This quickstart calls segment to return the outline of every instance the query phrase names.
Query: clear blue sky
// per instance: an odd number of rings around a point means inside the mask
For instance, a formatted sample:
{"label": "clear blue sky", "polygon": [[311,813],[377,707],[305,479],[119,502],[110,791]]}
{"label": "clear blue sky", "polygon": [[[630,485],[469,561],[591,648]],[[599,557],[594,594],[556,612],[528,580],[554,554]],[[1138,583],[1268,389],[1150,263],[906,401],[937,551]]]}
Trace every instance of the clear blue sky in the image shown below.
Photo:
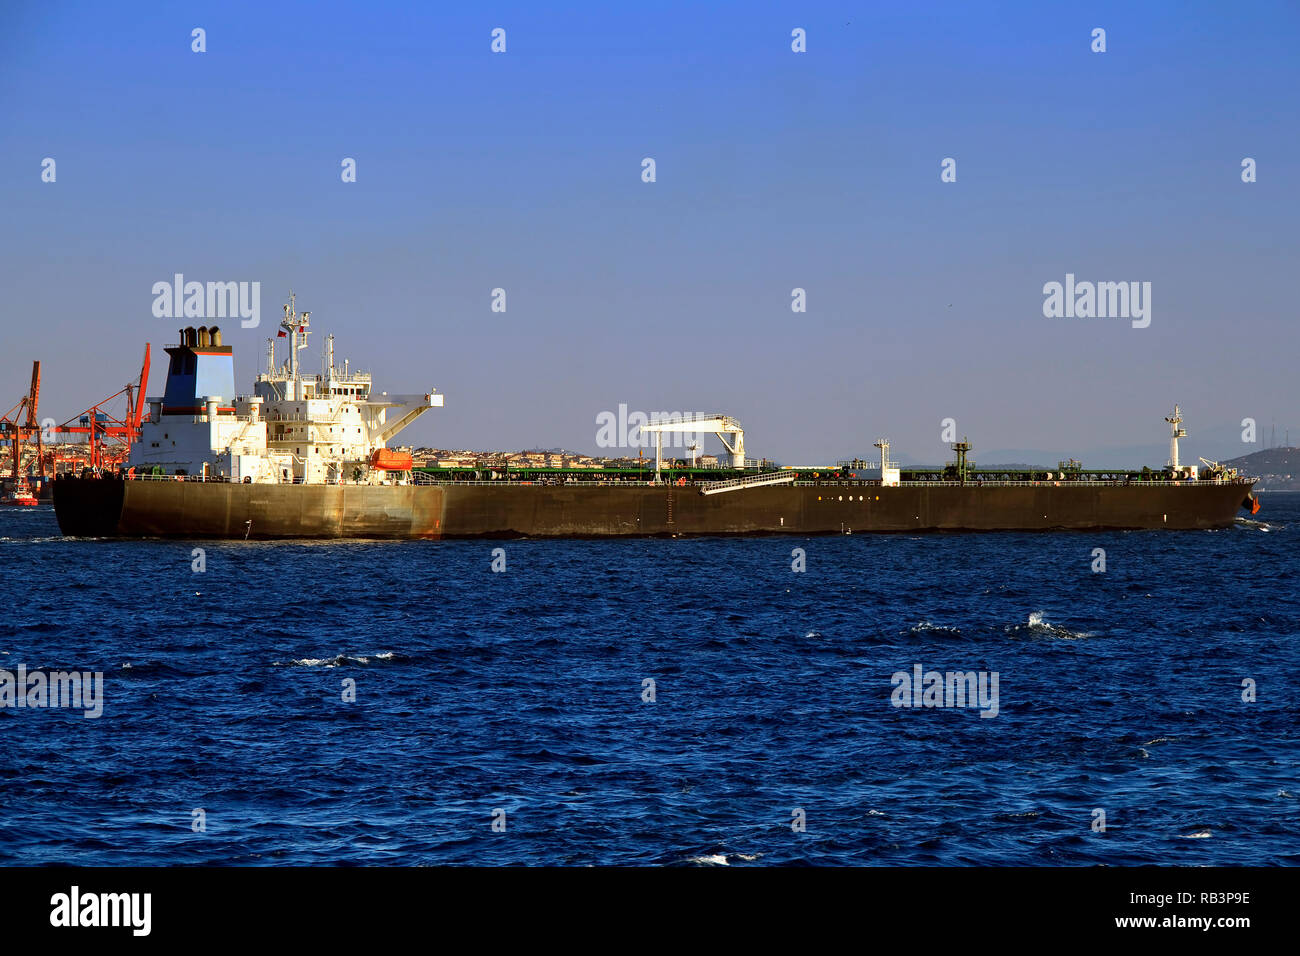
{"label": "clear blue sky", "polygon": [[[1193,454],[1229,455],[1259,448],[1235,440],[1243,416],[1299,434],[1295,222],[1300,191],[1300,7],[1292,3],[566,4],[207,3],[114,5],[9,1],[0,8],[0,276],[4,287],[0,406],[18,400],[35,357],[44,361],[43,410],[63,420],[128,381],[144,344],[175,342],[177,322],[153,317],[151,285],[181,271],[188,279],[261,281],[264,325],[248,331],[226,322],[241,385],[248,388],[287,290],[386,391],[443,390],[447,407],[429,412],[403,439],[458,448],[595,447],[595,416],[604,409],[724,411],[743,421],[749,451],[793,462],[867,453],[881,433],[909,458],[941,459],[940,420],[952,416],[981,450],[1046,449],[1100,458],[1129,446],[1163,447],[1167,409],[1182,402]],[[1096,281],[1151,281],[1152,326],[1135,330],[1123,319],[1045,319],[1042,286],[1069,273]],[[507,29],[507,53],[489,52],[492,28]],[[357,183],[340,182],[341,158],[357,159]],[[940,183],[942,158],[957,159],[958,182]],[[1242,184],[1240,161],[1256,158],[1259,182]],[[790,312],[793,287],[807,289],[808,313]],[[489,311],[492,288],[506,288],[508,312]],[[792,28],[806,29],[808,53],[790,52]],[[1090,52],[1092,28],[1107,30],[1107,53]],[[40,182],[42,158],[57,160],[57,183]],[[192,28],[206,29],[207,53],[190,52]],[[645,156],[657,160],[657,183],[640,181]]]}

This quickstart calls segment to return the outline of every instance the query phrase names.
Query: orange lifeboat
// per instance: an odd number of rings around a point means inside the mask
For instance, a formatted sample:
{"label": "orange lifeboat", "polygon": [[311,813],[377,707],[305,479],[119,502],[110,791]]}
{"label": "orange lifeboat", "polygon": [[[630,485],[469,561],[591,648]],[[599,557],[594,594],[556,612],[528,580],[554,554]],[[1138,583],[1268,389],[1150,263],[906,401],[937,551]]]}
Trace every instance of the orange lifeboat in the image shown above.
{"label": "orange lifeboat", "polygon": [[369,463],[371,468],[390,471],[410,471],[413,467],[413,459],[409,453],[401,453],[381,448],[374,451],[371,456]]}

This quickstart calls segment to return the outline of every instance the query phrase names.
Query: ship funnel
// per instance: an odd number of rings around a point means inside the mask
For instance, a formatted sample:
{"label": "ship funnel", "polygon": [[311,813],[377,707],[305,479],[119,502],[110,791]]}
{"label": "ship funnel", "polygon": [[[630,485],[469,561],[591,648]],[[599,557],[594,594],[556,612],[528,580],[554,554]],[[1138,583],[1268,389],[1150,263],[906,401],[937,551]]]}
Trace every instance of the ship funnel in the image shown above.
{"label": "ship funnel", "polygon": [[220,341],[219,328],[206,326],[198,329],[191,327],[181,328],[181,344],[165,349],[171,358],[167,376],[162,411],[163,415],[202,415],[208,403],[205,399],[210,396],[235,396],[233,356],[229,347],[213,348]]}

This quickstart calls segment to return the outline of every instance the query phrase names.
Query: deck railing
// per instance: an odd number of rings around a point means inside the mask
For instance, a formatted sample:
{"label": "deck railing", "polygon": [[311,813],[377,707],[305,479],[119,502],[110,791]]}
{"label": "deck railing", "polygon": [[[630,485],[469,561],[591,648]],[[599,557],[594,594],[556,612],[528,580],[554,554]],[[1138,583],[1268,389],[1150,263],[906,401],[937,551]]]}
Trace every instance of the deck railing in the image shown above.
{"label": "deck railing", "polygon": [[[1055,480],[955,481],[904,481],[894,487],[972,487],[1135,487],[1190,487],[1252,484],[1256,479],[1239,477],[1225,480],[1205,479],[1183,480],[1150,479],[1146,480],[1085,480],[1059,479]],[[562,486],[625,486],[630,485],[655,486],[654,480],[606,479],[581,476],[540,478],[533,480],[502,479],[492,480],[441,479],[415,472],[408,485],[461,485],[509,487]],[[676,480],[659,482],[660,487],[716,488],[737,487],[766,480],[785,484],[785,480],[779,471],[718,482],[687,481],[679,486]],[[239,479],[217,476],[139,473],[130,476],[124,473],[113,477],[136,481],[177,481],[223,483],[242,483]],[[789,485],[801,487],[882,487],[878,479],[817,479],[788,481]],[[312,484],[368,486],[370,482],[339,478],[305,481],[298,479],[254,482],[260,484]]]}

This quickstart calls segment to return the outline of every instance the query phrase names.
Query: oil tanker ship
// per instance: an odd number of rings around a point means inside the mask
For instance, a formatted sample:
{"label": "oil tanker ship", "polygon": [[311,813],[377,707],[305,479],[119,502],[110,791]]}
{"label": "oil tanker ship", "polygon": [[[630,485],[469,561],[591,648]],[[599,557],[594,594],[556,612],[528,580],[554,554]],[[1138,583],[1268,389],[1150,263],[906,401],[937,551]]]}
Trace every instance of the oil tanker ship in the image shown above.
{"label": "oil tanker ship", "polygon": [[[184,328],[173,346],[163,396],[147,398],[149,413],[126,466],[114,473],[60,476],[53,484],[53,501],[61,533],[71,536],[267,539],[300,538],[463,538],[736,535],[998,530],[1207,529],[1232,525],[1240,509],[1259,511],[1252,480],[1202,458],[1203,467],[1180,464],[1178,440],[1185,435],[1177,406],[1171,418],[1170,462],[1163,470],[1086,471],[1073,459],[1050,471],[979,470],[965,441],[954,443],[955,460],[938,469],[901,469],[889,459],[889,442],[878,439],[879,461],[853,460],[816,468],[785,468],[745,458],[743,428],[727,415],[674,416],[641,426],[656,442],[655,467],[594,469],[416,468],[410,456],[387,448],[394,435],[444,399],[436,390],[404,396],[372,391],[370,375],[334,362],[333,336],[328,336],[320,373],[304,373],[297,356],[311,334],[309,313],[296,311],[291,296],[277,338],[288,338],[289,358],[277,365],[274,338],[251,395],[235,397],[233,351],[216,327]],[[664,464],[663,435],[717,434],[729,453],[730,467],[707,469]]]}

